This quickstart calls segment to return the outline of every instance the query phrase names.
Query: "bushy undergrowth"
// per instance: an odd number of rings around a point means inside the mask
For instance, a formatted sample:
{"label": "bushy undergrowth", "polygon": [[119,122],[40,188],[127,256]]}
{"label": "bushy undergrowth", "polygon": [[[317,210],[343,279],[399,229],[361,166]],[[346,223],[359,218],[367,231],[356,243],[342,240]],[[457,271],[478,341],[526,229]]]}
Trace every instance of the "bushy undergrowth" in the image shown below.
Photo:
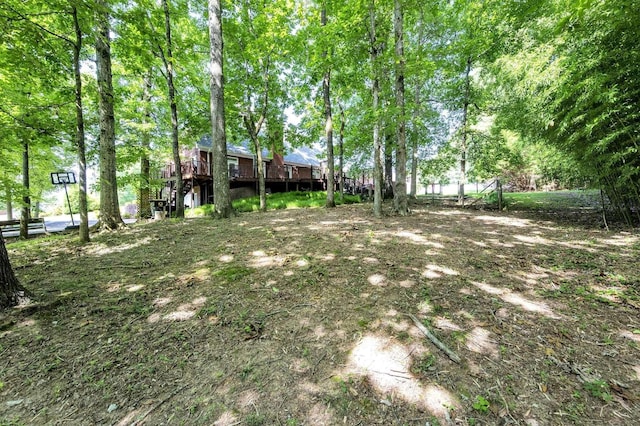
{"label": "bushy undergrowth", "polygon": [[[297,191],[295,192],[267,194],[267,210],[273,210],[322,207],[326,205],[326,191],[311,192]],[[233,201],[233,208],[238,212],[245,212],[258,211],[260,204],[259,196],[240,199]],[[209,216],[213,214],[215,208],[214,205],[208,204],[187,211],[187,217],[194,217]],[[345,195],[342,200],[337,193],[335,199],[336,205],[347,204],[352,204],[361,202],[360,197],[356,195]]]}

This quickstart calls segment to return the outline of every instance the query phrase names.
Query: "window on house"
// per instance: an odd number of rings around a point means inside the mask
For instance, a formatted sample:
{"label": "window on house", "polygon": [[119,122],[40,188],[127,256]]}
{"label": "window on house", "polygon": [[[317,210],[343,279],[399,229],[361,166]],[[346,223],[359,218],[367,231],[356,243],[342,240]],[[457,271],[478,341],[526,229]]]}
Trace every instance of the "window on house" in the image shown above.
{"label": "window on house", "polygon": [[228,165],[229,177],[239,177],[239,165],[238,158],[228,158]]}

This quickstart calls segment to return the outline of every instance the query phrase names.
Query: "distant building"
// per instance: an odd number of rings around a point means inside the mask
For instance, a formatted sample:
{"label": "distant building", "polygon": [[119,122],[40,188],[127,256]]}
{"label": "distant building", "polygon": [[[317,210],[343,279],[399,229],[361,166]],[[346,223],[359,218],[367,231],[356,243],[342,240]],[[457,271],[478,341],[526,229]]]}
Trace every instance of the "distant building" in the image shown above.
{"label": "distant building", "polygon": [[[263,150],[264,174],[267,192],[312,191],[326,190],[326,162],[319,159],[320,152],[311,148],[293,148],[289,154],[284,155]],[[181,167],[185,196],[185,206],[194,207],[213,203],[213,181],[212,164],[213,156],[212,141],[210,137],[204,137],[199,140],[194,148],[183,152]],[[258,180],[256,155],[249,149],[249,141],[239,145],[227,144],[227,163],[232,199],[250,197],[258,194]],[[159,198],[175,201],[175,163],[171,162],[162,171],[162,177],[166,183]],[[353,180],[345,178],[351,187]],[[336,178],[336,186],[340,179]]]}

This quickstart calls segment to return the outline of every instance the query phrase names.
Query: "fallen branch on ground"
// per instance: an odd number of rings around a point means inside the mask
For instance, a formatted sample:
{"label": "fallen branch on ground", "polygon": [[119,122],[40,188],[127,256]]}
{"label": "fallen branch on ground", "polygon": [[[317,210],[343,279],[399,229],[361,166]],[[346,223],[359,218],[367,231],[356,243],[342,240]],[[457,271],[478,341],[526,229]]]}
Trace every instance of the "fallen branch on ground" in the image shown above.
{"label": "fallen branch on ground", "polygon": [[432,341],[432,343],[445,353],[451,360],[457,363],[462,362],[459,356],[445,345],[431,333],[431,331],[418,320],[414,315],[410,314],[405,314],[411,318],[420,331]]}

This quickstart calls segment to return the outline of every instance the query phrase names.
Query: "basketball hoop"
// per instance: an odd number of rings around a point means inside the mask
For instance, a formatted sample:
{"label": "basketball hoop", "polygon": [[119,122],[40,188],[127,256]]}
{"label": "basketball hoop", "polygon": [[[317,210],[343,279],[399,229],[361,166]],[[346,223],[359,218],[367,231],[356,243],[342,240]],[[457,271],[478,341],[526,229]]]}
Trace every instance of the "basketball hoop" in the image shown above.
{"label": "basketball hoop", "polygon": [[67,188],[67,184],[73,184],[77,183],[74,172],[53,172],[49,175],[51,176],[51,181],[53,185],[64,185],[65,193],[70,213],[71,218],[72,228],[77,228],[74,222],[72,210],[68,194]]}

